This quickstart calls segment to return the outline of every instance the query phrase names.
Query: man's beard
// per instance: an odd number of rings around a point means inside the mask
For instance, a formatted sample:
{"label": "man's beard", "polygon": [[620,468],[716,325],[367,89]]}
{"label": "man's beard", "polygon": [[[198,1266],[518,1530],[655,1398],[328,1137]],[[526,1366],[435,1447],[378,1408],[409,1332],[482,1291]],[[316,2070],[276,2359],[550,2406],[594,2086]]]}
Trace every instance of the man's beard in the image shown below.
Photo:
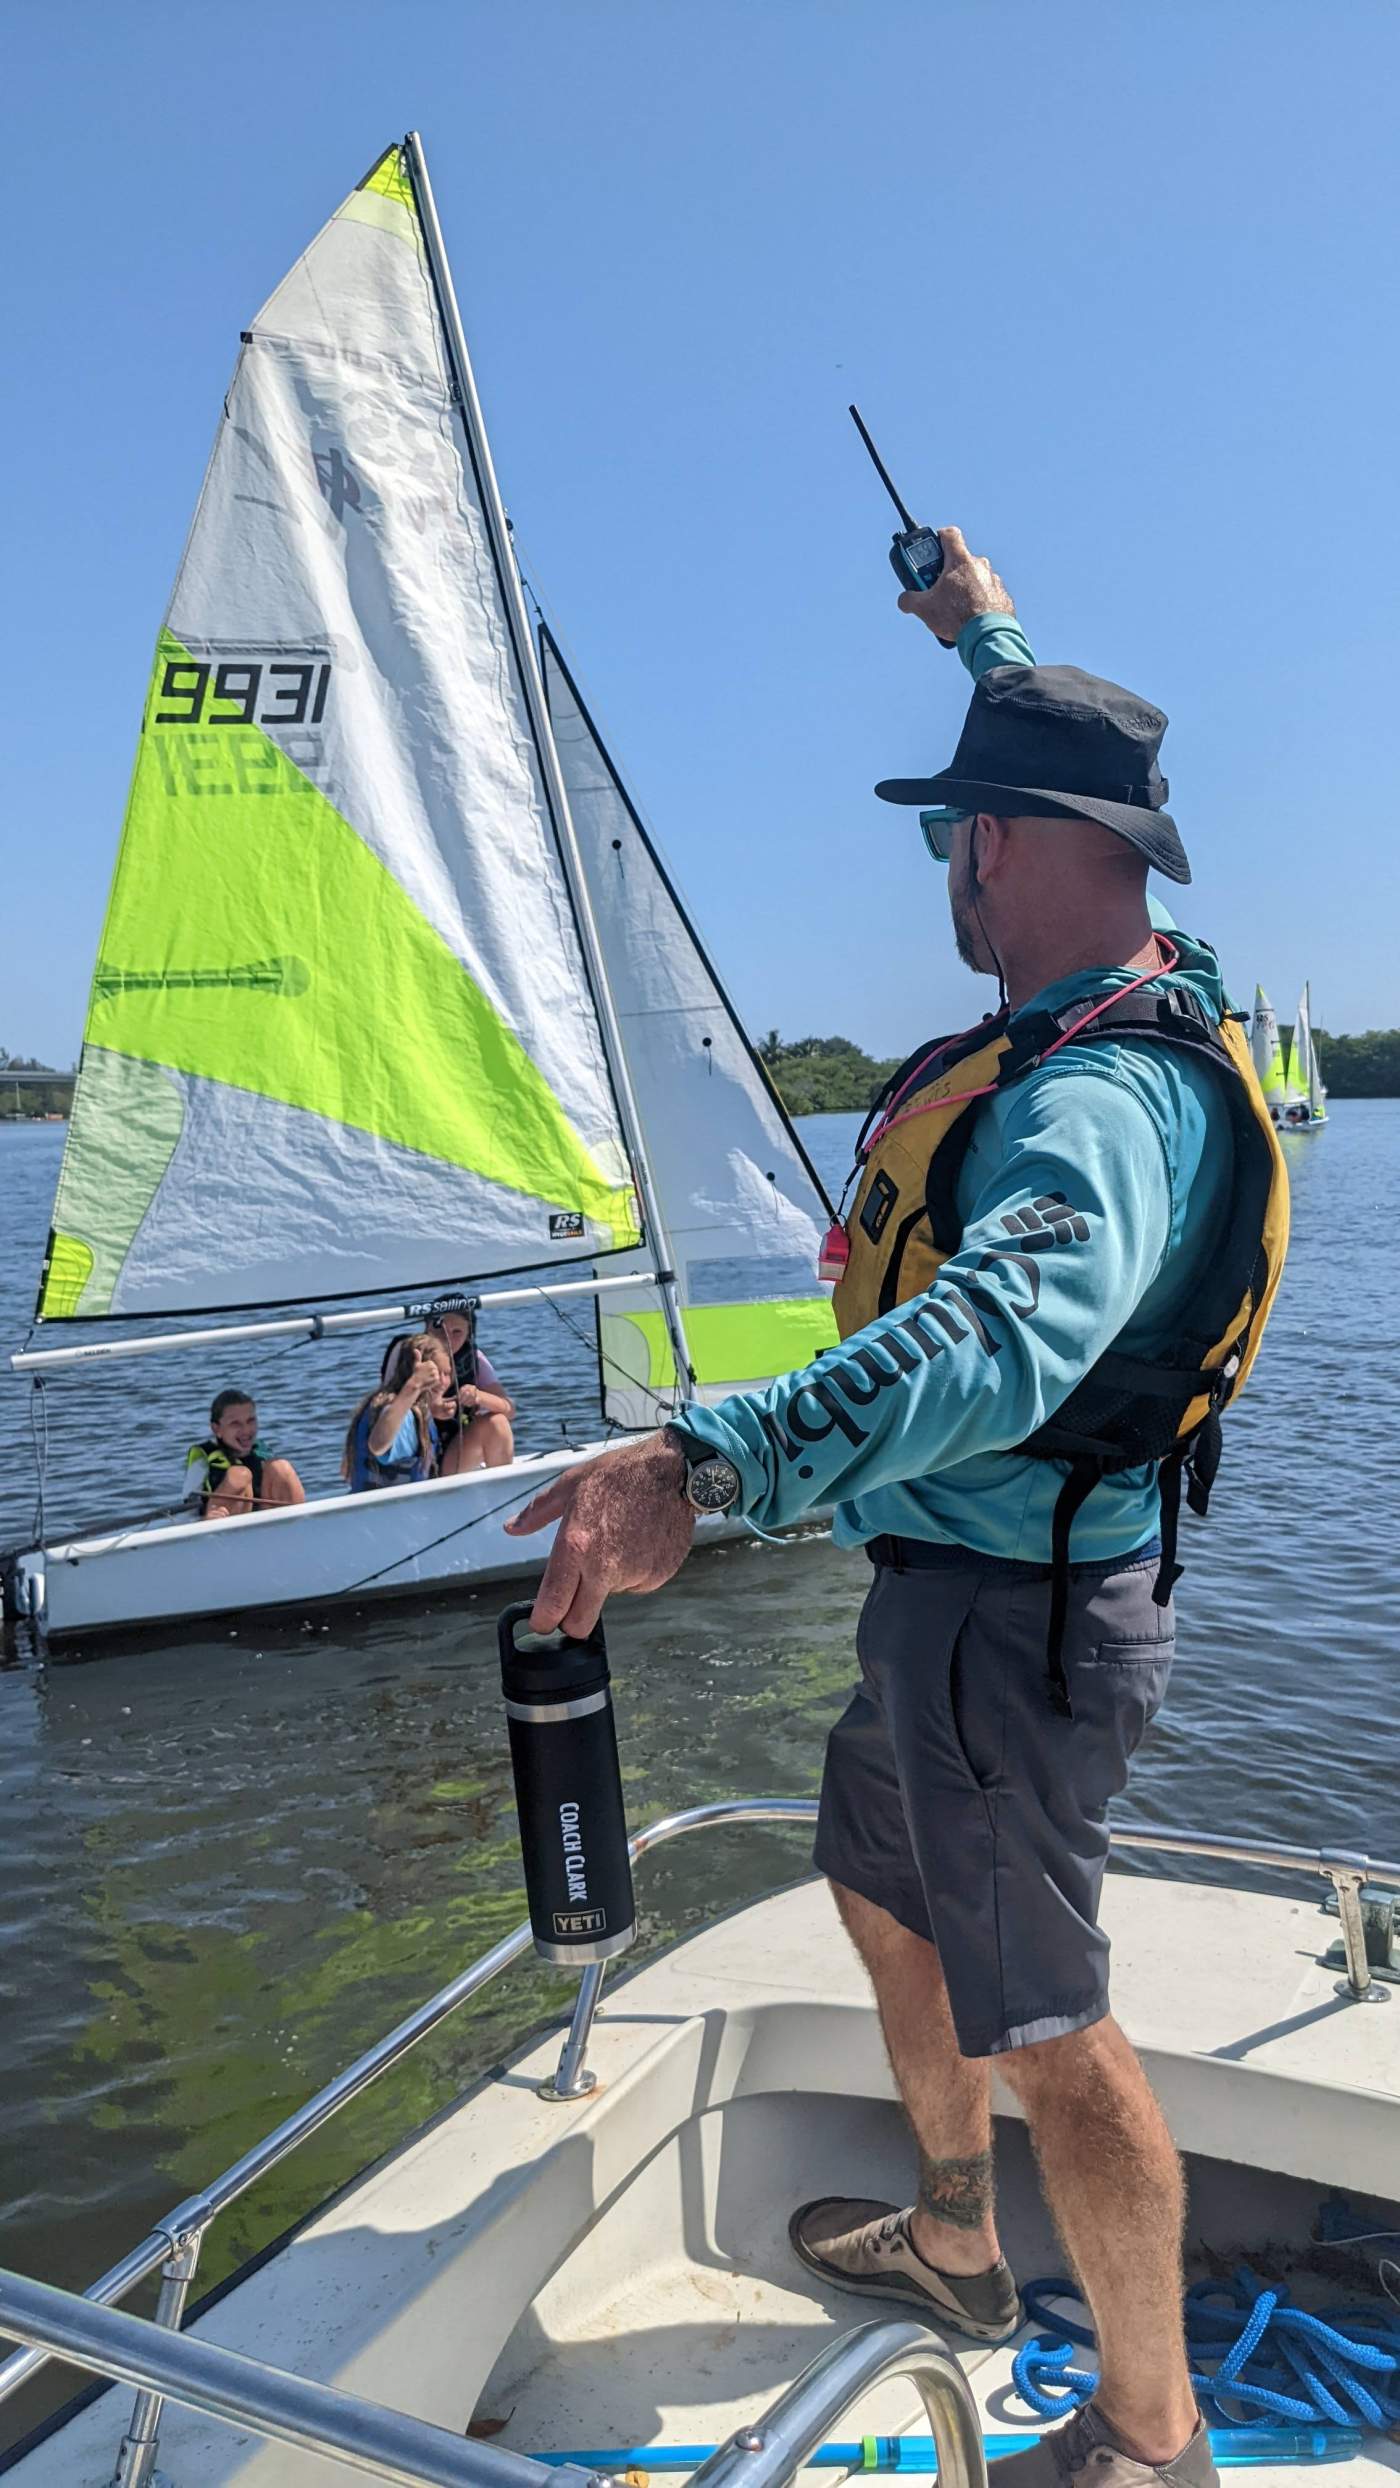
{"label": "man's beard", "polygon": [[977,953],[977,938],[981,929],[975,898],[970,865],[965,862],[961,869],[950,868],[949,901],[956,950],[960,961],[974,972],[987,973]]}

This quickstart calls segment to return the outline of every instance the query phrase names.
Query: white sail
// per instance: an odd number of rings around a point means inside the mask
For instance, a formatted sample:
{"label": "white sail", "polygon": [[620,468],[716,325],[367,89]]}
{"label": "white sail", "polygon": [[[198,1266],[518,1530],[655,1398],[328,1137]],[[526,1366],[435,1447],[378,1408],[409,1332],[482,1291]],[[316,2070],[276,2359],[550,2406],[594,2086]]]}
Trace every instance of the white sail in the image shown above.
{"label": "white sail", "polygon": [[1285,1071],[1276,1013],[1262,987],[1256,984],[1254,1009],[1251,1030],[1251,1055],[1271,1115],[1276,1122],[1283,1111],[1285,1088]]}
{"label": "white sail", "polygon": [[1309,986],[1305,983],[1299,1002],[1292,1043],[1289,1076],[1290,1102],[1307,1106],[1310,1121],[1325,1120],[1325,1091],[1321,1080],[1316,1047],[1311,1028],[1310,997]]}
{"label": "white sail", "polygon": [[414,1287],[626,1251],[640,1240],[632,1177],[523,685],[522,664],[452,371],[408,153],[394,147],[338,211],[247,330],[157,654],[90,1013],[39,1309],[43,1319],[203,1311]]}
{"label": "white sail", "polygon": [[[836,1337],[828,1292],[816,1278],[816,1262],[830,1205],[583,705],[555,641],[542,632],[543,668],[552,726],[665,1228],[669,1235],[698,1397],[713,1399],[805,1364]],[[639,1291],[635,1301],[616,1293],[597,1307],[605,1414],[630,1429],[651,1425],[675,1397],[675,1367],[654,1290]]]}

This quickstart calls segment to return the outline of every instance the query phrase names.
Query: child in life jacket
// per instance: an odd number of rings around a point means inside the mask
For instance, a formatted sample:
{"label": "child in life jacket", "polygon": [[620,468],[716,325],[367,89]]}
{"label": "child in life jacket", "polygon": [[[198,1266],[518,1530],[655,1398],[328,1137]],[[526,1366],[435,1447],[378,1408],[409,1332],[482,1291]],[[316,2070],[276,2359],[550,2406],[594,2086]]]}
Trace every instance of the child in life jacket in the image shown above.
{"label": "child in life jacket", "polygon": [[187,1477],[193,1471],[201,1521],[248,1516],[255,1511],[304,1503],[306,1493],[294,1466],[284,1458],[272,1456],[259,1437],[256,1403],[239,1389],[226,1389],[216,1396],[210,1409],[210,1436],[190,1449],[186,1463]]}
{"label": "child in life jacket", "polygon": [[443,1343],[452,1361],[453,1378],[450,1399],[434,1412],[441,1440],[440,1474],[451,1475],[475,1468],[505,1466],[514,1458],[513,1418],[516,1406],[502,1386],[492,1364],[477,1345],[474,1312],[469,1298],[443,1298],[429,1310],[429,1334]]}
{"label": "child in life jacket", "polygon": [[361,1401],[349,1421],[341,1470],[353,1493],[422,1481],[437,1473],[441,1443],[434,1408],[445,1405],[454,1387],[450,1355],[441,1341],[426,1332],[401,1337],[390,1343],[382,1363],[380,1386]]}

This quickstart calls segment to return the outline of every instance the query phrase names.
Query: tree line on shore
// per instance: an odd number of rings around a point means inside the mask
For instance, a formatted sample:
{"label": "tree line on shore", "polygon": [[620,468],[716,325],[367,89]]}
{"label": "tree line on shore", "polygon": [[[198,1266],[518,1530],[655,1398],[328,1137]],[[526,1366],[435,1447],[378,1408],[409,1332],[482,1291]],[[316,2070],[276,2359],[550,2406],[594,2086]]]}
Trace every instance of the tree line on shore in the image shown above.
{"label": "tree line on shore", "polygon": [[[864,1111],[902,1058],[874,1059],[846,1037],[811,1037],[785,1041],[774,1028],[761,1041],[758,1052],[790,1114]],[[1336,1038],[1321,1030],[1314,1033],[1324,1080],[1331,1099],[1400,1096],[1400,1028]],[[23,1119],[69,1111],[73,1076],[30,1057],[12,1056],[0,1047],[0,1119]],[[53,1072],[52,1086],[38,1080],[6,1082],[5,1071]],[[1292,1030],[1280,1030],[1287,1043]]]}
{"label": "tree line on shore", "polygon": [[[877,1061],[842,1036],[784,1041],[777,1030],[770,1030],[757,1050],[790,1114],[864,1111],[902,1058]],[[1322,1030],[1313,1032],[1323,1077],[1330,1099],[1400,1096],[1400,1028],[1335,1038]],[[1285,1044],[1291,1041],[1291,1027],[1280,1029]]]}

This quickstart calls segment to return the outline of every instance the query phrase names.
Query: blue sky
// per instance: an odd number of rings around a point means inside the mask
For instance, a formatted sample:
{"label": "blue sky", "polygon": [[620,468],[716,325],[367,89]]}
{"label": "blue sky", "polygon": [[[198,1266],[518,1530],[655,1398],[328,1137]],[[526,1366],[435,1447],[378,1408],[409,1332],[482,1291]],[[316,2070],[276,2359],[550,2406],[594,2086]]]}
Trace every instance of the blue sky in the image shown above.
{"label": "blue sky", "polygon": [[76,1050],[152,647],[244,322],[381,147],[412,124],[423,130],[503,484],[527,567],[744,1013],[755,1029],[850,1034],[883,1054],[964,1017],[970,992],[913,819],[873,800],[875,779],[939,766],[952,753],[967,688],[957,664],[894,610],[886,506],[844,411],[856,396],[919,516],[956,520],[1008,577],[1039,655],[1113,675],[1166,707],[1173,806],[1197,870],[1180,919],[1217,942],[1237,992],[1261,976],[1285,1016],[1308,973],[1318,1021],[1334,1030],[1400,1022],[1396,626],[1400,587],[1395,127],[1400,21],[1388,0],[1089,0],[467,0],[218,9],[73,1],[7,12],[5,331],[10,371],[0,435],[7,554],[0,1042],[67,1062]]}

